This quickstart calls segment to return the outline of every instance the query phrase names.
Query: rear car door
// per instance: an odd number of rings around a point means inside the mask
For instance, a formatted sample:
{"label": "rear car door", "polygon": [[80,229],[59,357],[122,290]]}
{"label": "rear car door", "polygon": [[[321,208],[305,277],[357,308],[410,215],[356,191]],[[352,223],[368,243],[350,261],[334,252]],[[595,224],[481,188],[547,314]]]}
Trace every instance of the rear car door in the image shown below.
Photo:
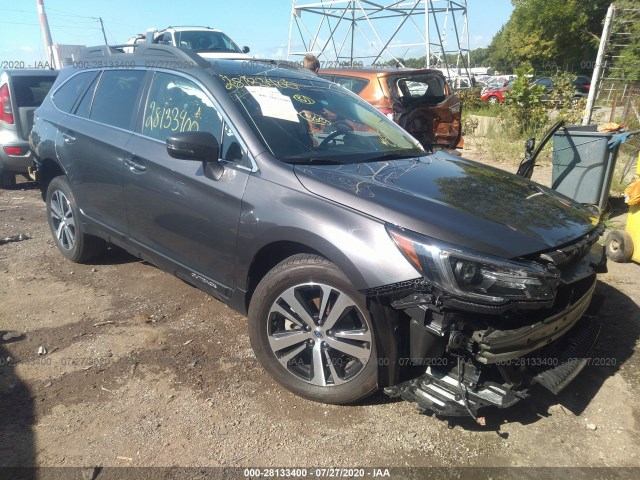
{"label": "rear car door", "polygon": [[59,109],[69,112],[61,118],[56,139],[56,150],[63,165],[67,165],[68,176],[81,212],[95,224],[111,234],[126,234],[127,226],[122,181],[126,146],[131,136],[131,131],[145,77],[147,72],[143,70],[117,70],[82,72],[73,77],[54,93],[53,101]]}
{"label": "rear car door", "polygon": [[417,73],[407,72],[390,75],[379,81],[386,81],[391,98],[394,115],[394,121],[411,134],[427,149],[440,148],[455,148],[461,136],[461,103],[458,97],[452,93],[444,77],[438,73]]}
{"label": "rear car door", "polygon": [[[235,249],[242,197],[252,168],[246,149],[205,88],[191,79],[175,73],[156,72],[150,86],[138,123],[139,134],[133,136],[128,147],[129,157],[125,160],[124,187],[131,239],[159,262],[170,261],[183,268],[174,273],[216,295],[225,298],[229,296],[233,283]],[[223,176],[217,181],[205,176],[202,162],[174,159],[167,154],[166,139],[171,135],[188,131],[206,131],[212,133],[221,145],[220,156],[225,168]]]}

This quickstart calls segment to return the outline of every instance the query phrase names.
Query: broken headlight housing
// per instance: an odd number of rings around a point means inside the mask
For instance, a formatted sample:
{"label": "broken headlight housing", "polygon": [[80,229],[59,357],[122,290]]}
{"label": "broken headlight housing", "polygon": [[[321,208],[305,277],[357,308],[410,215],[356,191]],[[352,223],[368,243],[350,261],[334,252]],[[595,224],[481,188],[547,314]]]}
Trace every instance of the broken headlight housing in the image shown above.
{"label": "broken headlight housing", "polygon": [[553,301],[561,273],[554,267],[547,268],[535,263],[509,260],[468,250],[393,226],[387,226],[387,231],[406,258],[428,282],[450,295],[480,303],[501,304],[511,301]]}

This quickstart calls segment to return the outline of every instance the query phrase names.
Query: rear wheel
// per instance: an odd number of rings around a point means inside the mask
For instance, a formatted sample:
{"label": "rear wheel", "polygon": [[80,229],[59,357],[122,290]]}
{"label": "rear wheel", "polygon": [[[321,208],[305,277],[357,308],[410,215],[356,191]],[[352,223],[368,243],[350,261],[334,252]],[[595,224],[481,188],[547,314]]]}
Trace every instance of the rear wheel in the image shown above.
{"label": "rear wheel", "polygon": [[493,95],[488,98],[488,102],[493,105],[498,104],[499,102],[499,100],[497,96],[493,96]]}
{"label": "rear wheel", "polygon": [[606,239],[606,256],[615,262],[628,262],[632,257],[634,249],[633,240],[631,236],[627,231],[616,230],[609,233]]}
{"label": "rear wheel", "polygon": [[66,178],[61,176],[53,179],[48,186],[46,200],[48,222],[55,241],[58,248],[67,259],[77,263],[86,261],[96,256],[104,251],[106,244],[102,239],[84,233],[83,227],[78,219],[75,199]]}
{"label": "rear wheel", "polygon": [[377,387],[377,368],[374,330],[364,296],[352,287],[349,281],[337,267],[326,259],[315,255],[299,254],[289,258],[272,269],[259,283],[252,298],[249,310],[249,334],[252,345],[258,359],[264,367],[281,385],[300,396],[323,403],[341,404],[354,402],[371,394]]}

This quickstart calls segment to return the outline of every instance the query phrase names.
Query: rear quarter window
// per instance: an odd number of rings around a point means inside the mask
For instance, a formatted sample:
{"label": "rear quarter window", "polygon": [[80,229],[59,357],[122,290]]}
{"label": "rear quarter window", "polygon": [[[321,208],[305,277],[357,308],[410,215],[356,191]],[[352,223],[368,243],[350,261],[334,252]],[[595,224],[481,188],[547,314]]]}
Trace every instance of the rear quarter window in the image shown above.
{"label": "rear quarter window", "polygon": [[67,113],[70,113],[81,95],[82,95],[98,74],[94,71],[78,73],[68,80],[59,88],[55,92],[53,96],[53,102],[57,108]]}

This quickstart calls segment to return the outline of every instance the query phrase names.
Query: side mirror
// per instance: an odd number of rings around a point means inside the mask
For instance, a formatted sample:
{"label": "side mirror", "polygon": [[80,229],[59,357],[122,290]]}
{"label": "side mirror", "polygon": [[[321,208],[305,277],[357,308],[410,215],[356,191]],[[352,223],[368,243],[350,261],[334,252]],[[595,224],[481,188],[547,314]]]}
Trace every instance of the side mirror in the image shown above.
{"label": "side mirror", "polygon": [[203,162],[204,175],[218,181],[224,172],[224,168],[219,161],[219,144],[215,137],[209,132],[187,132],[175,135],[167,137],[166,144],[167,152],[173,158],[185,160],[194,160]]}
{"label": "side mirror", "polygon": [[246,53],[245,54],[249,53],[250,49],[248,46],[243,46],[242,49],[242,53]]}

